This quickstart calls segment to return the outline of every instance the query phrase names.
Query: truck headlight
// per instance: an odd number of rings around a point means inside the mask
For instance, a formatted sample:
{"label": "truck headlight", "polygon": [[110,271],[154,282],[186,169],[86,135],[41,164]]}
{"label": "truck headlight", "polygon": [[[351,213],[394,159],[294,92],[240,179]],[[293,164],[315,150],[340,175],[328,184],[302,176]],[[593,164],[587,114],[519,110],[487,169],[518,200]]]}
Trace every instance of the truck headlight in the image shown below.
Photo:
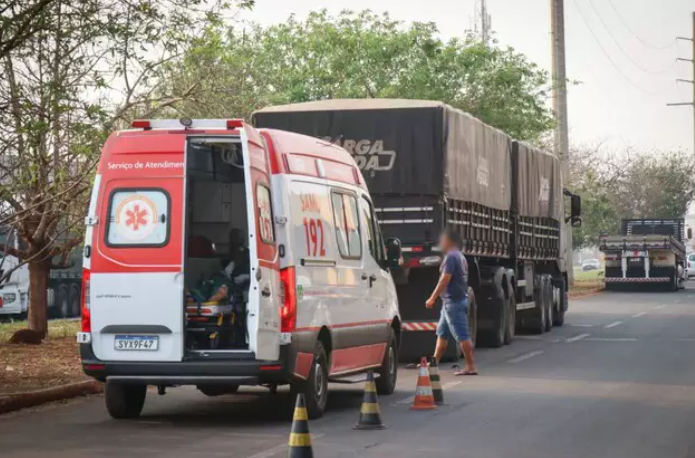
{"label": "truck headlight", "polygon": [[16,293],[6,293],[2,295],[2,302],[5,304],[9,304],[15,302],[17,297]]}

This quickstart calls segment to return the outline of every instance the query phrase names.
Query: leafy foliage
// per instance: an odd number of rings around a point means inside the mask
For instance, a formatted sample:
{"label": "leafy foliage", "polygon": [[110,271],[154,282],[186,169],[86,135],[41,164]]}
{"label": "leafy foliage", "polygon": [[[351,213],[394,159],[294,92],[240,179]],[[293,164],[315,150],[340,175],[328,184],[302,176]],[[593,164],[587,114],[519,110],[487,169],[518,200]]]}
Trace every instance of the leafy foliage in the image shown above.
{"label": "leafy foliage", "polygon": [[285,23],[265,28],[255,27],[249,32],[227,27],[212,27],[187,53],[184,59],[169,67],[168,79],[175,87],[185,87],[195,82],[205,86],[199,96],[177,105],[177,111],[192,117],[215,115],[248,117],[252,111],[269,104],[293,103],[334,98],[401,98],[438,100],[464,110],[520,139],[536,141],[552,127],[552,116],[545,102],[549,85],[547,74],[511,48],[488,47],[472,36],[443,42],[434,23],[415,23],[407,27],[385,14],[344,12],[335,17],[321,11],[310,14],[304,22],[292,17]]}

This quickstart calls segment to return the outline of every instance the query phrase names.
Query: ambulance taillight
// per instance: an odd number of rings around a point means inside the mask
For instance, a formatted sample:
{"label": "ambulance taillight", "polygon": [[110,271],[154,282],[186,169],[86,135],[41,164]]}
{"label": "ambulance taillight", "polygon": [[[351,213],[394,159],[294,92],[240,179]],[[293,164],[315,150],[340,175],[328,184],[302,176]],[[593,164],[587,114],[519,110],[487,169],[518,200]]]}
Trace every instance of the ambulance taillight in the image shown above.
{"label": "ambulance taillight", "polygon": [[86,269],[83,269],[82,284],[81,313],[81,331],[86,333],[91,332],[91,323],[90,300],[90,271]]}
{"label": "ambulance taillight", "polygon": [[296,326],[297,310],[297,298],[296,275],[294,266],[280,270],[281,287],[280,294],[282,305],[280,310],[281,326],[281,332],[293,332]]}

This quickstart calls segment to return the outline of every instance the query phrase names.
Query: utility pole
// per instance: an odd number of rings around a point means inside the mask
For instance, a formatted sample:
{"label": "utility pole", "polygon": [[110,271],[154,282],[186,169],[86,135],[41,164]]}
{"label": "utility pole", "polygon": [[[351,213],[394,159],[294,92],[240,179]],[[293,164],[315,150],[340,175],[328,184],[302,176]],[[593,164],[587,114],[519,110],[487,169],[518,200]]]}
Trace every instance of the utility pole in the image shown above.
{"label": "utility pole", "polygon": [[[551,0],[552,61],[553,99],[553,108],[556,124],[554,135],[554,152],[560,158],[561,172],[565,183],[569,178],[569,145],[566,70],[564,0]],[[571,224],[565,224],[562,233],[561,245],[569,251],[569,263],[566,267],[569,281],[568,287],[574,284],[572,242],[572,228]]]}
{"label": "utility pole", "polygon": [[682,37],[677,37],[677,40],[688,41],[692,42],[692,59],[680,58],[676,60],[690,62],[693,64],[693,79],[689,80],[685,79],[678,79],[675,81],[691,84],[693,87],[693,98],[691,102],[668,103],[667,106],[693,106],[693,133],[694,137],[693,150],[693,154],[695,154],[695,12],[693,12],[693,23],[692,38]]}
{"label": "utility pole", "polygon": [[565,37],[564,12],[564,0],[551,0],[552,46],[553,109],[556,121],[554,136],[554,144],[555,154],[561,159],[563,174],[566,178],[569,172],[568,165],[569,144],[568,131],[568,116],[567,99]]}
{"label": "utility pole", "polygon": [[477,0],[475,6],[475,31],[479,32],[482,42],[487,46],[489,43],[491,28],[491,18],[487,8],[487,0]]}

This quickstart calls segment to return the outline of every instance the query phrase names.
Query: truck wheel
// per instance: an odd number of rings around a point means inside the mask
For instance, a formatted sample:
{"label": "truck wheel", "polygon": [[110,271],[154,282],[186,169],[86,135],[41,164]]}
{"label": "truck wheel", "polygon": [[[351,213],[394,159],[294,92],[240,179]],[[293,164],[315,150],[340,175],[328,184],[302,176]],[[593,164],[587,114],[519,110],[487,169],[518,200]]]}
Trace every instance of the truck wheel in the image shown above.
{"label": "truck wheel", "polygon": [[69,291],[70,313],[70,317],[80,317],[80,304],[81,300],[80,287],[76,284],[72,284]]}
{"label": "truck wheel", "polygon": [[64,318],[69,317],[70,313],[70,306],[69,293],[67,285],[60,285],[58,292],[58,308],[59,318]]}
{"label": "truck wheel", "polygon": [[566,284],[564,278],[561,278],[558,284],[558,302],[557,307],[553,316],[553,326],[560,327],[564,325],[565,314],[567,309],[567,301],[568,301]]}
{"label": "truck wheel", "polygon": [[489,312],[490,320],[493,324],[492,329],[486,329],[480,332],[479,339],[483,346],[493,348],[498,348],[504,345],[504,340],[508,318],[508,304],[501,284],[495,284],[491,293],[491,297],[487,305],[490,309]]}
{"label": "truck wheel", "polygon": [[513,341],[515,335],[516,321],[516,301],[515,296],[513,291],[510,291],[510,295],[507,301],[508,305],[508,314],[507,325],[505,329],[504,342],[505,345],[510,345]]}
{"label": "truck wheel", "polygon": [[545,329],[547,306],[545,298],[546,282],[544,274],[535,277],[534,298],[535,306],[532,312],[532,317],[528,320],[529,324],[529,331],[535,334],[542,334]]}
{"label": "truck wheel", "polygon": [[546,317],[544,327],[544,332],[550,332],[552,329],[554,318],[553,290],[553,288],[550,276],[545,276],[545,295],[544,293],[546,308]]}
{"label": "truck wheel", "polygon": [[202,385],[198,386],[198,390],[205,395],[210,397],[214,397],[224,395],[233,394],[237,392],[239,388],[239,385],[231,385],[227,386],[221,385]]}
{"label": "truck wheel", "polygon": [[395,391],[397,381],[398,361],[398,350],[396,337],[392,329],[391,331],[390,329],[386,350],[382,364],[378,371],[379,376],[375,381],[378,394],[389,395]]}
{"label": "truck wheel", "polygon": [[671,282],[670,289],[672,292],[676,292],[679,290],[678,283],[678,279],[677,270],[674,270],[674,271],[671,277]]}
{"label": "truck wheel", "polygon": [[317,341],[311,369],[308,380],[296,383],[291,386],[291,393],[296,394],[302,393],[305,397],[306,406],[309,418],[312,419],[320,418],[323,414],[326,407],[328,396],[328,371],[327,356],[322,342]]}
{"label": "truck wheel", "polygon": [[115,419],[122,419],[135,418],[139,416],[143,408],[146,395],[146,385],[132,385],[113,382],[107,380],[105,391],[105,401],[107,410],[111,417]]}
{"label": "truck wheel", "polygon": [[[468,300],[469,304],[468,309],[468,318],[469,334],[473,347],[475,347],[477,343],[477,318],[478,314],[477,309],[477,303],[475,295],[473,289],[469,287],[468,292]],[[460,345],[459,347],[459,354],[460,352]]]}

